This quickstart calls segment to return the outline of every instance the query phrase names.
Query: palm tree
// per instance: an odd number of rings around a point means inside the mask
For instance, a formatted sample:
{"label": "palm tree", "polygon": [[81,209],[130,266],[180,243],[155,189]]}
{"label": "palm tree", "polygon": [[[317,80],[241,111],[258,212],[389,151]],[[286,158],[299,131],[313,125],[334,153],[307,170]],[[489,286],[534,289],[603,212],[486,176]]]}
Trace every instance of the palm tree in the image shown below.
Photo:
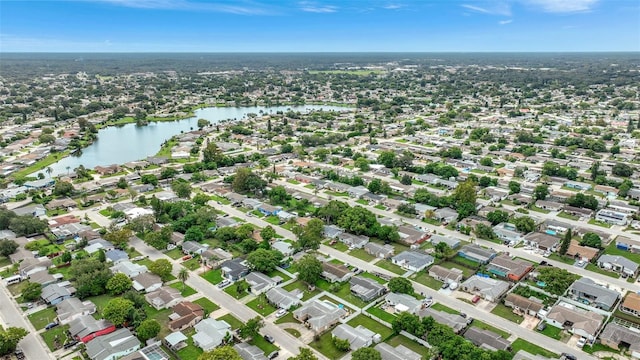
{"label": "palm tree", "polygon": [[70,166],[66,166],[67,174],[69,175]]}
{"label": "palm tree", "polygon": [[178,274],[178,278],[182,283],[182,291],[184,291],[185,287],[185,283],[189,276],[190,275],[188,270],[184,267],[182,267]]}
{"label": "palm tree", "polygon": [[51,174],[53,171],[54,170],[50,167],[47,167],[45,171],[49,176],[51,179]]}

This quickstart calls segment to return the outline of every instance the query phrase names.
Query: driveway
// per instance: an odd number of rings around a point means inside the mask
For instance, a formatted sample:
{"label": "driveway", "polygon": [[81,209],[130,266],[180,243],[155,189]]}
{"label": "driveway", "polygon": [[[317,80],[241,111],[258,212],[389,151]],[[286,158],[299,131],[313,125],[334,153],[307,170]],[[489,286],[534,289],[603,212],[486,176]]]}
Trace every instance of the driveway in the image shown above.
{"label": "driveway", "polygon": [[531,330],[535,330],[536,327],[540,321],[540,319],[539,319],[534,316],[529,315],[525,315],[523,321],[518,325],[520,326]]}

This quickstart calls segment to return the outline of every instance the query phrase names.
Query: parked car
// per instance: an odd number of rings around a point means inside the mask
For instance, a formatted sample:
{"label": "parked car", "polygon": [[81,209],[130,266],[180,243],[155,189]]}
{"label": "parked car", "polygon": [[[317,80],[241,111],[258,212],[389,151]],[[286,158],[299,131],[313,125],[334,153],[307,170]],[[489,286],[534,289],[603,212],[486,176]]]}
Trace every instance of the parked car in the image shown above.
{"label": "parked car", "polygon": [[567,353],[562,353],[560,359],[563,360],[577,360],[577,357],[575,355]]}
{"label": "parked car", "polygon": [[576,266],[581,267],[582,267],[586,266],[586,262],[583,260],[581,260],[577,262]]}
{"label": "parked car", "polygon": [[52,322],[50,323],[45,326],[45,330],[49,330],[59,325],[60,324],[56,322]]}
{"label": "parked car", "polygon": [[476,295],[471,299],[473,300],[471,300],[473,304],[475,304],[480,300],[480,296]]}
{"label": "parked car", "polygon": [[23,351],[21,348],[16,348],[14,354],[18,360],[26,359]]}
{"label": "parked car", "polygon": [[78,343],[78,341],[74,339],[75,340],[70,340],[65,343],[64,343],[63,347],[64,349],[68,349],[74,346]]}
{"label": "parked car", "polygon": [[577,342],[577,344],[576,342],[577,347],[582,348],[586,343],[587,339],[584,337],[580,337],[580,338]]}
{"label": "parked car", "polygon": [[288,311],[284,309],[281,309],[279,310],[275,313],[276,318],[277,317],[278,318],[282,317],[286,315]]}
{"label": "parked car", "polygon": [[275,341],[275,340],[271,335],[265,334],[264,337],[264,339],[268,342],[273,344]]}
{"label": "parked car", "polygon": [[458,284],[457,282],[453,282],[449,284],[449,289],[451,290],[455,290],[456,288],[457,290]]}
{"label": "parked car", "polygon": [[224,279],[226,280],[224,280],[218,284],[218,288],[220,288],[221,289],[226,287],[230,285],[232,281]]}
{"label": "parked car", "polygon": [[449,287],[449,283],[446,282],[445,281],[441,287],[441,289],[447,289]]}
{"label": "parked car", "polygon": [[273,351],[275,352],[270,353],[267,357],[268,360],[271,360],[277,358],[279,356],[279,352],[277,351]]}
{"label": "parked car", "polygon": [[542,331],[546,329],[547,323],[544,321],[540,321],[536,328],[537,331]]}

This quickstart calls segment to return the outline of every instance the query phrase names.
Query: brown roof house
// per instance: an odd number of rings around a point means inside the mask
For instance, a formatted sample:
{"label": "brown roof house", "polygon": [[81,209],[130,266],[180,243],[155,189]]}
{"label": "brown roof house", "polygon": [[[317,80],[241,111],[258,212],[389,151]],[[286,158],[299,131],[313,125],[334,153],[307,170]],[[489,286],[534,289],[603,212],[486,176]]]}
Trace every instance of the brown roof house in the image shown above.
{"label": "brown roof house", "polygon": [[340,264],[334,264],[329,262],[325,262],[321,265],[323,270],[322,275],[326,280],[332,283],[339,282],[343,282],[348,280],[353,274],[347,266]]}
{"label": "brown roof house", "polygon": [[563,302],[552,307],[546,317],[546,322],[555,327],[566,330],[574,334],[582,336],[592,341],[593,341],[604,320],[604,316],[594,312],[585,310]]}
{"label": "brown roof house", "polygon": [[599,336],[601,344],[620,351],[623,348],[627,348],[630,350],[632,358],[640,359],[640,333],[636,330],[632,330],[615,322],[612,322],[607,325]]}
{"label": "brown roof house", "polygon": [[174,306],[183,300],[183,298],[179,290],[168,286],[165,286],[153,292],[145,294],[145,298],[154,308],[158,310],[172,307]]}
{"label": "brown roof house", "polygon": [[544,307],[543,303],[539,300],[536,299],[526,298],[520,295],[512,293],[510,293],[505,297],[504,302],[505,306],[512,308],[516,311],[527,314],[532,316],[536,316],[540,310],[542,310]]}
{"label": "brown roof house", "polygon": [[170,320],[168,325],[171,332],[180,331],[193,326],[203,319],[205,313],[203,307],[190,301],[184,301],[179,303],[172,308],[173,313],[169,315]]}
{"label": "brown roof house", "polygon": [[463,274],[462,270],[456,268],[448,269],[442,266],[438,265],[433,265],[429,270],[429,275],[437,280],[448,283],[455,282],[459,282],[463,279]]}
{"label": "brown roof house", "polygon": [[640,294],[630,292],[625,298],[619,307],[620,311],[640,318]]}

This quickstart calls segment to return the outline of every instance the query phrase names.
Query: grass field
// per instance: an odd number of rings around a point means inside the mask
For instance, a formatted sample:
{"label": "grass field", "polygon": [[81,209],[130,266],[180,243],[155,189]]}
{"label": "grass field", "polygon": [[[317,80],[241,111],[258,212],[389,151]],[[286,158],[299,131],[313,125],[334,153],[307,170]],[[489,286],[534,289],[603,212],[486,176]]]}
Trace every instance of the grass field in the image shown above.
{"label": "grass field", "polygon": [[443,282],[437,280],[426,273],[424,272],[420,272],[412,277],[412,281],[413,280],[430,288],[435,290],[439,290],[442,286]]}
{"label": "grass field", "polygon": [[348,254],[362,260],[368,262],[374,259],[375,259],[375,257],[369,254],[363,249],[355,249],[351,251]]}
{"label": "grass field", "polygon": [[211,270],[201,275],[204,279],[211,283],[211,284],[216,285],[222,281],[223,280],[220,268],[215,270]]}
{"label": "grass field", "polygon": [[591,263],[587,263],[585,269],[591,271],[607,276],[614,278],[619,278],[620,276],[619,274],[611,271],[608,271],[597,266]]}
{"label": "grass field", "polygon": [[201,306],[202,306],[206,313],[210,314],[211,313],[221,308],[216,304],[211,301],[207,298],[203,297],[198,299],[194,301],[193,302]]}
{"label": "grass field", "polygon": [[539,333],[541,333],[549,337],[554,339],[559,340],[562,338],[562,329],[552,326],[548,325],[544,330]]}
{"label": "grass field", "polygon": [[184,256],[184,255],[180,249],[176,248],[173,249],[168,251],[167,250],[164,254],[173,259],[176,260]]}
{"label": "grass field", "polygon": [[376,333],[380,334],[383,341],[388,338],[393,334],[393,330],[366,316],[361,314],[348,321],[348,324],[354,327],[361,325],[366,328]]}
{"label": "grass field", "polygon": [[172,284],[169,286],[178,290],[181,291],[181,295],[184,297],[188,297],[189,296],[197,293],[197,291],[185,284],[183,288],[183,286],[182,282],[176,282]]}
{"label": "grass field", "polygon": [[47,345],[52,352],[59,348],[64,344],[67,339],[66,331],[69,329],[69,325],[65,325],[63,326],[59,326],[46,331],[41,334],[42,337]]}
{"label": "grass field", "polygon": [[471,325],[473,327],[479,328],[484,330],[488,330],[493,332],[497,334],[506,339],[510,336],[510,333],[506,331],[502,330],[476,319],[474,319]]}
{"label": "grass field", "polygon": [[611,225],[604,222],[593,219],[591,219],[587,222],[590,224],[595,225],[606,228],[611,228]]}
{"label": "grass field", "polygon": [[56,313],[54,307],[50,307],[32,314],[27,317],[33,325],[36,330],[44,329],[46,325],[56,320]]}
{"label": "grass field", "polygon": [[312,341],[309,345],[324,355],[331,360],[336,360],[341,358],[345,353],[337,349],[334,345],[332,339],[332,335],[330,331],[328,331],[319,337],[317,341]]}
{"label": "grass field", "polygon": [[[246,290],[244,292],[240,293],[236,290],[238,290],[238,282],[237,282],[227,286],[224,290],[224,292],[237,299],[241,299],[249,295],[249,292]],[[248,285],[244,287],[246,288],[245,289],[248,289]]]}
{"label": "grass field", "polygon": [[431,307],[435,310],[441,311],[452,314],[459,314],[459,312],[440,303],[434,303]]}
{"label": "grass field", "polygon": [[246,305],[261,315],[265,317],[272,313],[276,311],[276,308],[267,301],[266,296],[259,296],[246,304]]}
{"label": "grass field", "polygon": [[549,351],[544,348],[537,345],[531,343],[523,339],[519,338],[512,343],[511,347],[513,354],[520,350],[524,350],[530,353],[535,355],[539,355],[551,358],[559,358],[558,354]]}
{"label": "grass field", "polygon": [[491,313],[499,316],[515,323],[519,324],[523,321],[523,317],[520,316],[514,313],[513,314],[513,309],[510,308],[501,303],[499,303],[491,312]]}
{"label": "grass field", "polygon": [[615,241],[612,241],[610,245],[606,247],[604,252],[605,254],[614,255],[618,255],[626,258],[637,263],[640,263],[640,253],[631,253],[631,252],[619,249],[616,246]]}
{"label": "grass field", "polygon": [[367,312],[378,317],[378,318],[391,324],[395,319],[397,317],[394,315],[389,313],[377,306],[373,306],[369,308],[368,307]]}
{"label": "grass field", "polygon": [[216,319],[219,320],[223,320],[227,322],[231,327],[234,331],[244,325],[243,324],[240,320],[236,318],[231,314],[227,314]]}
{"label": "grass field", "polygon": [[387,260],[381,260],[377,262],[376,261],[375,265],[383,269],[387,270],[396,274],[401,275],[403,274],[407,271],[401,268],[401,267],[394,264],[391,261]]}

